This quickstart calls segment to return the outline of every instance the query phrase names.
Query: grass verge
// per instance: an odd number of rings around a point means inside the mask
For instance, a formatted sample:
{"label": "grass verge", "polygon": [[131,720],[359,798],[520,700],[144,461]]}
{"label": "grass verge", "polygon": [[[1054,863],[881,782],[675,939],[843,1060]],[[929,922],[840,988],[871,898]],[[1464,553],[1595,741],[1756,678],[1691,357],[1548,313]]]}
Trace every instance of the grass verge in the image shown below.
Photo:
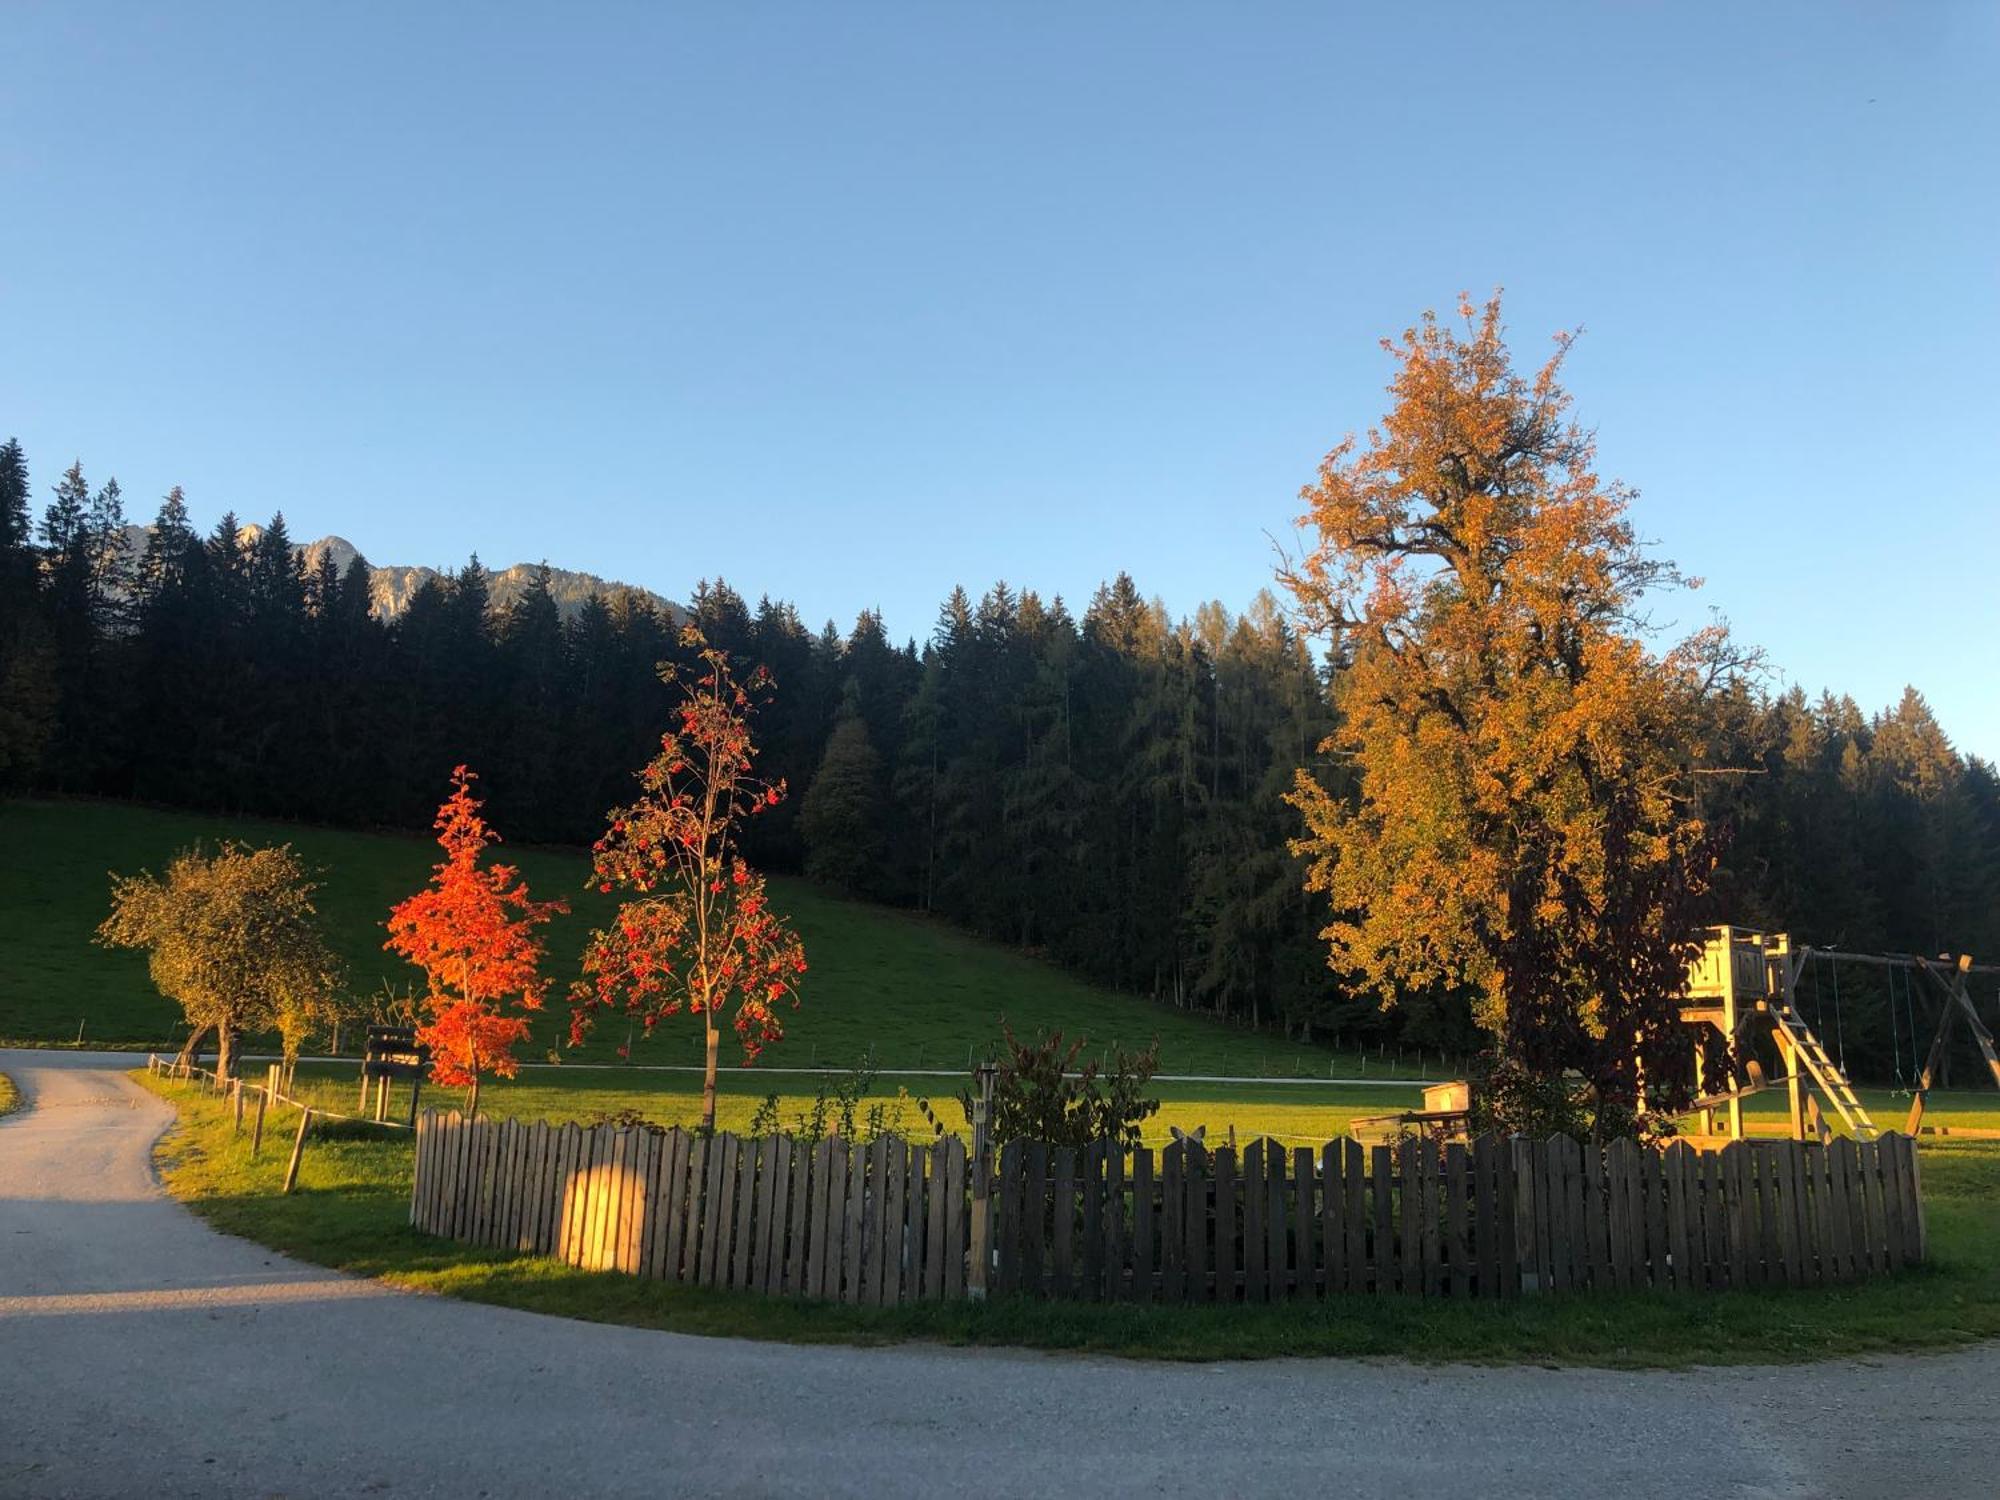
{"label": "grass verge", "polygon": [[560,1316],[693,1333],[803,1342],[882,1343],[912,1340],[1078,1351],[1172,1360],[1297,1356],[1393,1356],[1412,1360],[1644,1367],[1773,1362],[1950,1347],[2000,1335],[2000,1148],[1943,1141],[1923,1147],[1922,1165],[1932,1253],[1930,1266],[1888,1281],[1817,1290],[1528,1299],[1505,1306],[1365,1298],[1271,1306],[1138,1307],[1003,1300],[882,1310],[675,1287],[612,1273],[585,1273],[542,1258],[475,1250],[414,1233],[407,1225],[410,1144],[358,1126],[330,1130],[310,1141],[297,1193],[279,1194],[288,1132],[280,1121],[255,1159],[224,1102],[188,1085],[154,1080],[140,1070],[134,1078],[176,1104],[181,1121],[160,1146],[168,1190],[216,1227],[309,1261],[407,1287]]}
{"label": "grass verge", "polygon": [[0,1072],[0,1118],[20,1109],[24,1101],[16,1086],[8,1075]]}

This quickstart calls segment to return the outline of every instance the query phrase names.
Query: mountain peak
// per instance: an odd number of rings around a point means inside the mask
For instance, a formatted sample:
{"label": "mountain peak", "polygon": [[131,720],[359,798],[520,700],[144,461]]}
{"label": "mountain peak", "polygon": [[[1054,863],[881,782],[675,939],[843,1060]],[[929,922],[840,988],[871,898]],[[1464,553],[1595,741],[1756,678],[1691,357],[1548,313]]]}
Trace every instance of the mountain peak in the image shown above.
{"label": "mountain peak", "polygon": [[[574,616],[591,597],[609,597],[628,590],[638,595],[670,619],[678,619],[683,612],[669,600],[650,590],[584,572],[550,567],[549,588],[564,619]],[[369,566],[371,609],[376,616],[389,621],[400,615],[425,580],[446,578],[440,570],[422,565]],[[360,556],[358,547],[342,536],[331,534],[293,548],[307,574],[319,568],[322,558],[330,556],[337,571],[344,574]],[[538,563],[521,563],[490,571],[490,601],[494,611],[505,610],[531,586]],[[129,525],[125,530],[128,551],[135,558],[143,553],[153,530],[150,526]],[[254,523],[239,526],[235,536],[239,547],[248,549],[263,535],[264,527]]]}

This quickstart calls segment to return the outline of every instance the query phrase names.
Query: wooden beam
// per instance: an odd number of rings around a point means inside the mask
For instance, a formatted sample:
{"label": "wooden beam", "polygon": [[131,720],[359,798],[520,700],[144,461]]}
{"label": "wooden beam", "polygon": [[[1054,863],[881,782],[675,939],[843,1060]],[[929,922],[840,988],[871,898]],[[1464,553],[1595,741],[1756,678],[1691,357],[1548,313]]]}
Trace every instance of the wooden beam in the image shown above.
{"label": "wooden beam", "polygon": [[1912,954],[1870,954],[1823,948],[1806,947],[1798,950],[1801,956],[1814,955],[1830,959],[1888,968],[1893,967],[1914,968],[1956,964],[1963,973],[2000,975],[2000,965],[1970,963],[1969,956],[1954,960],[1947,956],[1928,956]]}

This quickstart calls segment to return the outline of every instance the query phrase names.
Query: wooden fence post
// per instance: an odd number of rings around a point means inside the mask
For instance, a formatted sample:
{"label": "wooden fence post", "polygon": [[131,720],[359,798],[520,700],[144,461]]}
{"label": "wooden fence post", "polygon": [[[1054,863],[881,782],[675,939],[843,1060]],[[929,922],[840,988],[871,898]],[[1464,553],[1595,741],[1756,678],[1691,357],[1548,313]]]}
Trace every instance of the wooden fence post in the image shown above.
{"label": "wooden fence post", "polygon": [[231,1082],[233,1106],[233,1127],[232,1134],[240,1135],[243,1126],[244,1112],[243,1081],[239,1077]]}
{"label": "wooden fence post", "polygon": [[257,1092],[252,1137],[252,1156],[256,1156],[260,1150],[266,1109],[269,1101],[269,1090],[267,1086]]}
{"label": "wooden fence post", "polygon": [[310,1108],[301,1110],[299,1125],[281,1189],[282,1194],[289,1194],[295,1186],[299,1171],[307,1132],[313,1112]]}
{"label": "wooden fence post", "polygon": [[973,1115],[972,1190],[966,1294],[970,1300],[983,1301],[987,1296],[990,1267],[992,1149],[991,1134],[991,1105],[997,1069],[992,1063],[985,1063],[976,1070],[977,1087]]}

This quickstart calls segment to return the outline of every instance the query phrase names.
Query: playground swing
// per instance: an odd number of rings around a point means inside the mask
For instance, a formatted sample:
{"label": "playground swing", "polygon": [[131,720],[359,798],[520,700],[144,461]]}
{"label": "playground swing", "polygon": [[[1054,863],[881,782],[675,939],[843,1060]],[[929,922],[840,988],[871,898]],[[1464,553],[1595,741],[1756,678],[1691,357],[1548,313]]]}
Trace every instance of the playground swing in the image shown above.
{"label": "playground swing", "polygon": [[1913,997],[1914,975],[1905,969],[1903,983],[1905,1023],[1910,1045],[1910,1060],[1913,1075],[1916,1067],[1918,1044],[1917,1022],[1914,1013]]}
{"label": "playground swing", "polygon": [[[1899,969],[1892,967],[1886,971],[1887,998],[1886,1003],[1891,1032],[1894,1079],[1893,1094],[1908,1095],[1909,1091],[1903,1065],[1900,1038],[1900,1026],[1896,1004],[1896,979]],[[1911,1064],[1914,1068],[1917,1043],[1913,1026],[1910,1033],[1911,1043]],[[1906,1012],[1908,1005],[1907,996],[1908,982],[1905,978]]]}

